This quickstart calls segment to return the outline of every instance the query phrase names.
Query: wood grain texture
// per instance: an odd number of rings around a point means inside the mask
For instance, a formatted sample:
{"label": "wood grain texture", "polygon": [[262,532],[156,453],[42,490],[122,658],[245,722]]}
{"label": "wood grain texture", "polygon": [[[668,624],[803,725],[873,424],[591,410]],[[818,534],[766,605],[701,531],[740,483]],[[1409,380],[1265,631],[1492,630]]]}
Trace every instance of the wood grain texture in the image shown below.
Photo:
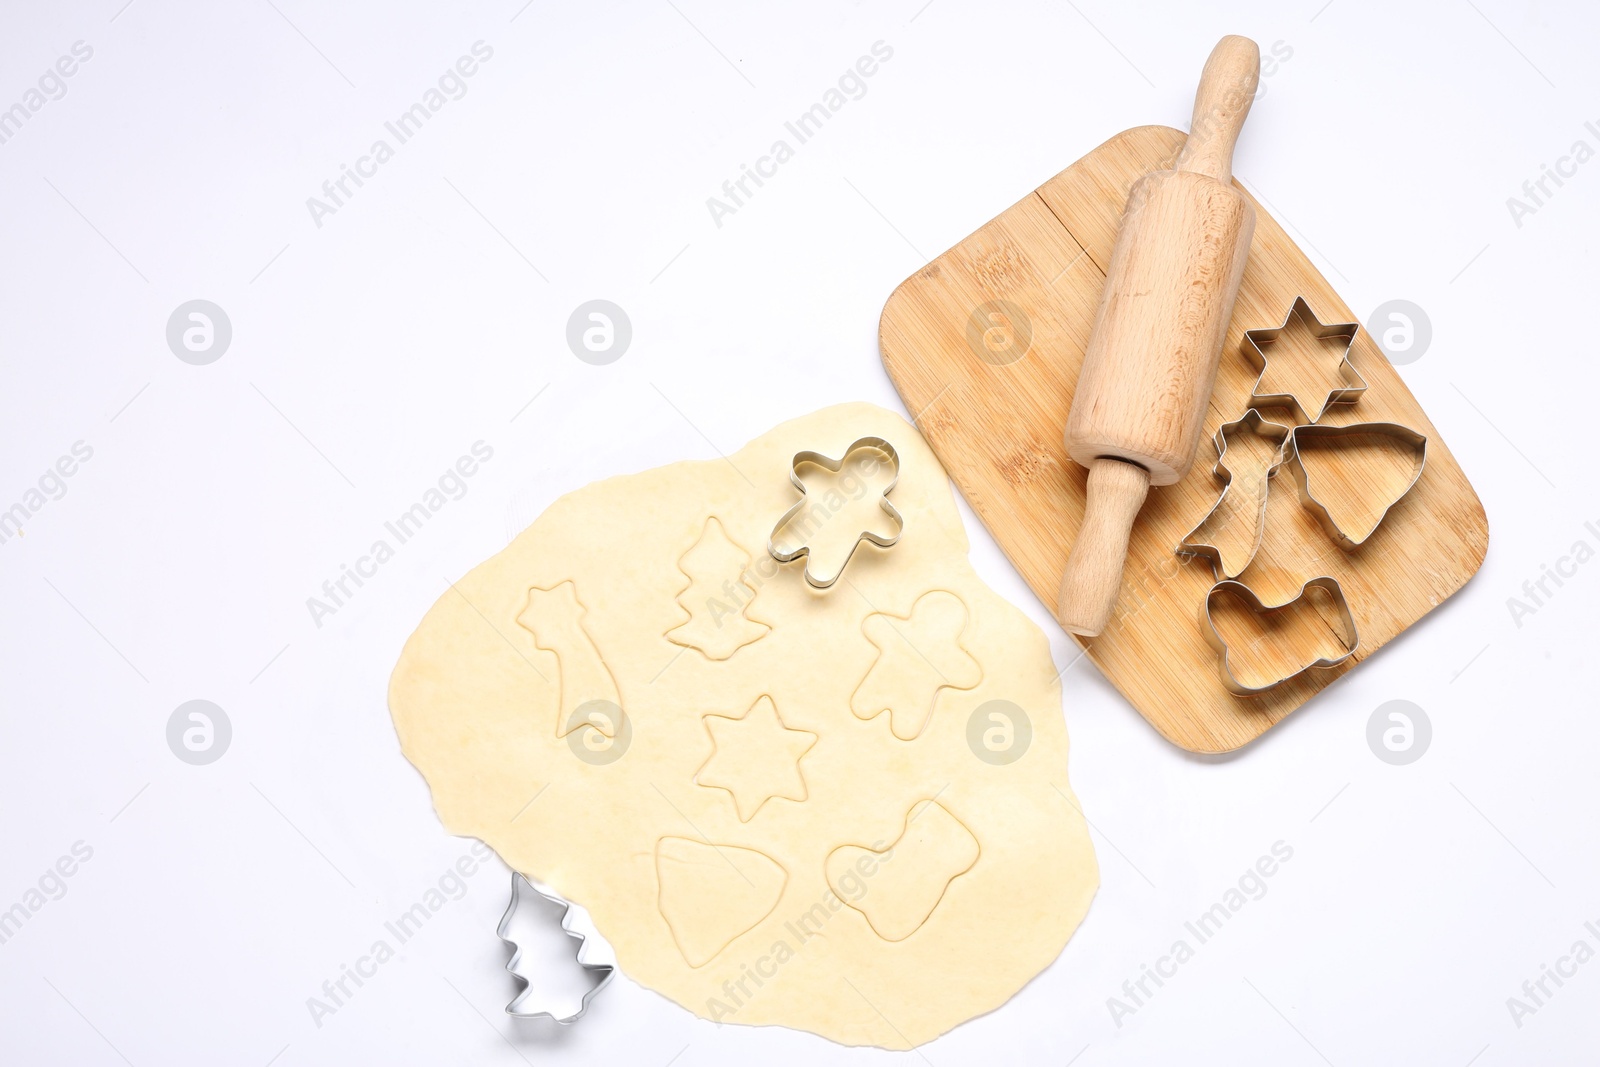
{"label": "wood grain texture", "polygon": [[1223,37],[1214,48],[1203,69],[1191,117],[1191,132],[1176,158],[1175,169],[1206,175],[1224,183],[1231,179],[1232,156],[1237,139],[1257,92],[1261,60],[1258,45],[1251,39],[1234,34]]}
{"label": "wood grain texture", "polygon": [[1088,463],[1084,522],[1070,551],[1060,585],[1057,607],[1057,621],[1072,634],[1094,637],[1101,633],[1113,614],[1125,564],[1131,530],[1151,486],[1150,474],[1143,467],[1117,459],[1101,458]]}
{"label": "wood grain texture", "polygon": [[[883,361],[912,416],[967,499],[1040,600],[1052,609],[1068,552],[1082,525],[1087,472],[1068,458],[1062,436],[1128,191],[1147,172],[1171,167],[1186,138],[1176,129],[1155,126],[1132,129],[1111,139],[906,280],[888,299],[879,328]],[[1230,752],[1255,738],[1458,590],[1482,564],[1489,534],[1483,508],[1459,465],[1395,370],[1362,330],[1349,357],[1370,387],[1357,403],[1332,406],[1321,423],[1397,422],[1429,436],[1427,470],[1359,551],[1345,553],[1298,502],[1290,479],[1273,478],[1264,544],[1241,578],[1271,604],[1309,578],[1328,573],[1341,581],[1359,629],[1360,647],[1345,667],[1304,675],[1258,698],[1234,698],[1218,679],[1216,655],[1201,633],[1199,613],[1214,579],[1209,562],[1172,551],[1217,500],[1208,447],[1182,481],[1151,491],[1132,533],[1117,613],[1100,637],[1083,642],[1095,664],[1165,738],[1193,752]],[[1258,207],[1256,228],[1202,433],[1207,437],[1245,413],[1257,371],[1240,352],[1243,330],[1280,324],[1296,295],[1303,295],[1323,322],[1355,321],[1355,316],[1272,217]],[[1281,408],[1266,415],[1290,422]]]}
{"label": "wood grain texture", "polygon": [[1181,479],[1194,460],[1219,358],[1255,224],[1253,205],[1237,191],[1207,176],[1171,170],[1148,174],[1134,186],[1113,253],[1065,432],[1066,449],[1085,468],[1101,457],[1116,457],[1146,468],[1153,486],[1169,485]]}
{"label": "wood grain texture", "polygon": [[[1249,38],[1228,35],[1212,50],[1196,93],[1193,126],[1172,170],[1151,171],[1133,186],[1126,203],[1065,430],[1065,447],[1072,459],[1090,470],[1085,520],[1071,548],[1058,593],[1057,618],[1073,635],[1099,636],[1115,609],[1131,526],[1149,487],[1177,483],[1192,464],[1256,219],[1252,203],[1230,185],[1232,151],[1258,86],[1260,51]],[[1138,467],[1137,473],[1115,470],[1115,463]]]}

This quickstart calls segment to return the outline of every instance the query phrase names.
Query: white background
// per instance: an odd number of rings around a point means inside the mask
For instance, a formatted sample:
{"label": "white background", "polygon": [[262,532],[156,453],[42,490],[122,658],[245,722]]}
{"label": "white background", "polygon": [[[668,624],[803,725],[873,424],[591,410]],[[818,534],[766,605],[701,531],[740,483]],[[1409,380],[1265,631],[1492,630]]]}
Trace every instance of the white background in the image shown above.
{"label": "white background", "polygon": [[[621,977],[574,1028],[519,1024],[500,1013],[513,988],[493,927],[506,899],[505,870],[493,865],[319,1029],[305,1005],[468,850],[439,827],[423,782],[398,752],[384,690],[401,642],[440,592],[562,493],[601,476],[734,449],[779,421],[848,398],[901,407],[876,357],[877,314],[898,281],[1113,133],[1142,123],[1186,124],[1200,63],[1225,31],[1291,47],[1249,119],[1235,167],[1361,316],[1392,297],[1417,302],[1434,324],[1430,350],[1400,371],[1482,495],[1493,529],[1487,564],[1462,593],[1240,755],[1197,759],[1162,741],[1085,661],[1064,676],[1074,783],[1094,828],[1104,885],[1062,957],[1002,1008],[901,1059],[934,1063],[1564,1064],[1589,1060],[1600,1033],[1600,962],[1586,965],[1518,1027],[1505,1002],[1600,920],[1593,650],[1600,563],[1589,563],[1517,626],[1506,602],[1600,522],[1593,446],[1595,235],[1600,163],[1589,163],[1517,227],[1505,202],[1581,138],[1600,149],[1593,6],[1508,0],[1185,4],[636,2],[319,5],[297,0],[6,5],[0,35],[0,107],[10,106],[79,39],[94,55],[0,150],[1,508],[14,504],[79,439],[94,455],[0,552],[3,691],[1,909],[81,840],[94,854],[0,951],[0,1062],[93,1064],[590,1063],[877,1063],[892,1056],[780,1029],[713,1025]],[[304,604],[480,438],[496,453],[455,501],[319,630]],[[881,39],[895,52],[848,107],[719,229],[704,204]],[[467,87],[319,229],[305,205],[478,39],[495,50]],[[1295,855],[1216,939],[1119,1027],[1106,1005],[1280,839]],[[605,368],[580,363],[563,341],[571,310],[597,296],[625,307],[635,332],[625,358]],[[209,367],[180,363],[164,341],[167,316],[194,297],[216,301],[232,319],[232,347]],[[209,767],[180,763],[164,739],[172,709],[195,697],[216,701],[232,719],[232,747]],[[1389,766],[1368,750],[1367,718],[1389,699],[1414,700],[1433,722],[1432,747],[1411,766]],[[1062,666],[1077,652],[968,514],[978,570],[1048,630]]]}

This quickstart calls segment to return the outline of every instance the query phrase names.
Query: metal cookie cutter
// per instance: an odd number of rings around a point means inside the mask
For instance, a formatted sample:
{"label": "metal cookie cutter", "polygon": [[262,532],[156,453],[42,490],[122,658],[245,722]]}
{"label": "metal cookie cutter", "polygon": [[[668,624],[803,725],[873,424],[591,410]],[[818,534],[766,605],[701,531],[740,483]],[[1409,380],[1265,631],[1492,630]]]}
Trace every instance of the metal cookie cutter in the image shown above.
{"label": "metal cookie cutter", "polygon": [[[1207,594],[1202,609],[1202,627],[1208,640],[1219,655],[1219,673],[1223,684],[1234,696],[1251,697],[1265,693],[1308,671],[1334,668],[1346,662],[1357,650],[1359,639],[1355,622],[1339,582],[1333,577],[1325,575],[1307,581],[1296,596],[1279,605],[1265,606],[1247,584],[1231,579],[1216,583]],[[1322,657],[1286,675],[1259,686],[1246,685],[1236,677],[1231,668],[1227,643],[1216,626],[1212,613],[1212,604],[1220,593],[1231,593],[1243,600],[1258,617],[1267,618],[1294,607],[1304,601],[1311,587],[1320,587],[1329,594],[1341,613],[1345,651],[1334,658]]]}
{"label": "metal cookie cutter", "polygon": [[[1302,504],[1316,516],[1327,533],[1347,551],[1355,550],[1367,541],[1383,522],[1392,508],[1410,492],[1420,478],[1426,465],[1427,437],[1401,424],[1383,422],[1345,425],[1300,425],[1291,432],[1288,448],[1290,466]],[[1326,505],[1312,493],[1300,448],[1301,441],[1329,441],[1363,437],[1390,437],[1412,448],[1414,460],[1412,473],[1404,488],[1387,504],[1368,530],[1357,538],[1339,526]]]}
{"label": "metal cookie cutter", "polygon": [[[1218,458],[1212,472],[1224,483],[1222,490],[1214,504],[1174,550],[1178,555],[1192,555],[1209,559],[1218,578],[1234,579],[1247,567],[1259,549],[1264,537],[1268,486],[1288,457],[1293,428],[1263,418],[1257,409],[1251,407],[1241,419],[1220,426],[1214,437]],[[1277,451],[1264,476],[1261,497],[1257,504],[1252,545],[1239,567],[1228,569],[1219,546],[1193,540],[1224,507],[1234,486],[1234,473],[1227,463],[1228,436],[1244,430],[1277,442]]]}
{"label": "metal cookie cutter", "polygon": [[[497,927],[497,935],[514,950],[505,969],[518,979],[524,986],[505,1008],[507,1014],[517,1018],[548,1019],[563,1025],[573,1023],[584,1015],[593,999],[615,976],[616,964],[592,962],[585,958],[596,942],[609,954],[610,948],[588,920],[584,911],[581,920],[575,919],[574,905],[544,885],[533,882],[517,872],[513,872],[510,902]],[[508,935],[514,916],[533,907],[553,904],[562,908],[560,923],[562,931],[578,942],[575,957],[580,967],[599,978],[583,996],[576,1011],[563,1016],[551,1010],[527,1010],[526,1003],[536,990],[522,969],[521,946]],[[575,921],[581,921],[588,933],[574,929]]]}
{"label": "metal cookie cutter", "polygon": [[[804,542],[792,549],[780,549],[776,541],[778,534],[803,513],[811,502],[807,496],[808,490],[799,473],[801,464],[814,464],[834,473],[842,471],[852,455],[863,450],[877,451],[886,458],[892,472],[890,483],[881,490],[879,504],[892,523],[893,533],[888,536],[871,530],[862,530],[850,550],[833,575],[817,575],[813,571],[811,558],[806,561],[805,579],[813,588],[825,589],[831,587],[839,578],[862,541],[869,541],[885,549],[897,543],[904,529],[904,520],[886,497],[897,484],[900,464],[898,454],[890,443],[880,437],[863,437],[852,443],[840,459],[834,460],[815,451],[803,451],[795,454],[791,462],[790,480],[801,494],[801,499],[784,513],[769,536],[768,553],[779,562],[784,564],[811,554],[810,546]],[[827,521],[825,514],[818,522]]]}
{"label": "metal cookie cutter", "polygon": [[[1251,406],[1291,406],[1295,412],[1298,424],[1316,423],[1331,404],[1355,401],[1367,388],[1367,384],[1349,361],[1349,350],[1359,329],[1358,323],[1323,324],[1311,310],[1303,296],[1297,296],[1282,324],[1276,327],[1248,330],[1244,332],[1241,351],[1259,371],[1250,399]],[[1297,318],[1306,327],[1314,338],[1344,338],[1345,344],[1338,371],[1347,384],[1329,391],[1314,414],[1308,412],[1297,396],[1291,393],[1264,394],[1260,392],[1261,384],[1266,375],[1269,358],[1266,351]]]}

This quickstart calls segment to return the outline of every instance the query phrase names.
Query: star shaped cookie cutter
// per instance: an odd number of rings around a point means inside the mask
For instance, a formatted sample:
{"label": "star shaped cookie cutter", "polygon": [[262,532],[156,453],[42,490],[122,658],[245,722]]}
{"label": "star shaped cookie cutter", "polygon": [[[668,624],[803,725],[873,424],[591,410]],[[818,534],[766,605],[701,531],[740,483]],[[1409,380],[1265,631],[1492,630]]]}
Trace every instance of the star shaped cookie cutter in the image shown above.
{"label": "star shaped cookie cutter", "polygon": [[[790,466],[790,479],[802,498],[786,511],[774,527],[768,542],[768,552],[778,563],[788,563],[806,555],[805,580],[814,588],[827,589],[837,581],[862,541],[869,541],[885,549],[897,543],[904,529],[904,520],[887,498],[897,483],[900,465],[898,453],[889,442],[879,437],[870,436],[858,439],[849,445],[840,459],[834,460],[816,451],[802,451],[793,456]],[[780,548],[776,541],[777,535],[805,510],[809,503],[807,486],[799,474],[800,465],[810,463],[836,474],[843,470],[852,455],[862,450],[874,450],[885,456],[892,473],[890,481],[879,493],[879,505],[893,523],[893,534],[887,535],[863,529],[833,576],[819,576],[813,572],[810,544],[802,543],[792,549]],[[827,512],[818,522],[827,521]]]}
{"label": "star shaped cookie cutter", "polygon": [[[1291,406],[1300,424],[1316,423],[1332,404],[1354,402],[1367,390],[1367,384],[1349,361],[1349,350],[1359,329],[1359,323],[1324,324],[1314,314],[1303,296],[1296,297],[1282,324],[1276,327],[1252,329],[1244,332],[1241,351],[1259,371],[1250,399],[1250,406]],[[1297,318],[1316,339],[1344,338],[1345,344],[1338,370],[1346,384],[1329,391],[1316,412],[1311,415],[1294,393],[1263,393],[1259,391],[1267,372],[1269,359],[1266,351]]]}

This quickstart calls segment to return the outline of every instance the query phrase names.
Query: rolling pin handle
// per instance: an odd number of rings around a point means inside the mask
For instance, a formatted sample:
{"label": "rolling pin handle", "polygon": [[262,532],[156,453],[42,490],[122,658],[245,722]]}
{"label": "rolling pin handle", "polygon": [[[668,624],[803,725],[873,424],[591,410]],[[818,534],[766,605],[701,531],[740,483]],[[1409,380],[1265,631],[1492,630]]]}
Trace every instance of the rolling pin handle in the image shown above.
{"label": "rolling pin handle", "polygon": [[1151,474],[1141,466],[1120,459],[1107,457],[1095,460],[1089,468],[1084,522],[1071,550],[1061,582],[1057,608],[1058,620],[1067,631],[1084,636],[1097,636],[1107,625],[1118,597],[1132,524],[1147,496]]}
{"label": "rolling pin handle", "polygon": [[1229,35],[1219,41],[1206,62],[1195,98],[1190,134],[1175,163],[1175,169],[1208,175],[1224,183],[1230,182],[1234,147],[1257,91],[1260,71],[1260,52],[1254,41],[1243,36]]}

